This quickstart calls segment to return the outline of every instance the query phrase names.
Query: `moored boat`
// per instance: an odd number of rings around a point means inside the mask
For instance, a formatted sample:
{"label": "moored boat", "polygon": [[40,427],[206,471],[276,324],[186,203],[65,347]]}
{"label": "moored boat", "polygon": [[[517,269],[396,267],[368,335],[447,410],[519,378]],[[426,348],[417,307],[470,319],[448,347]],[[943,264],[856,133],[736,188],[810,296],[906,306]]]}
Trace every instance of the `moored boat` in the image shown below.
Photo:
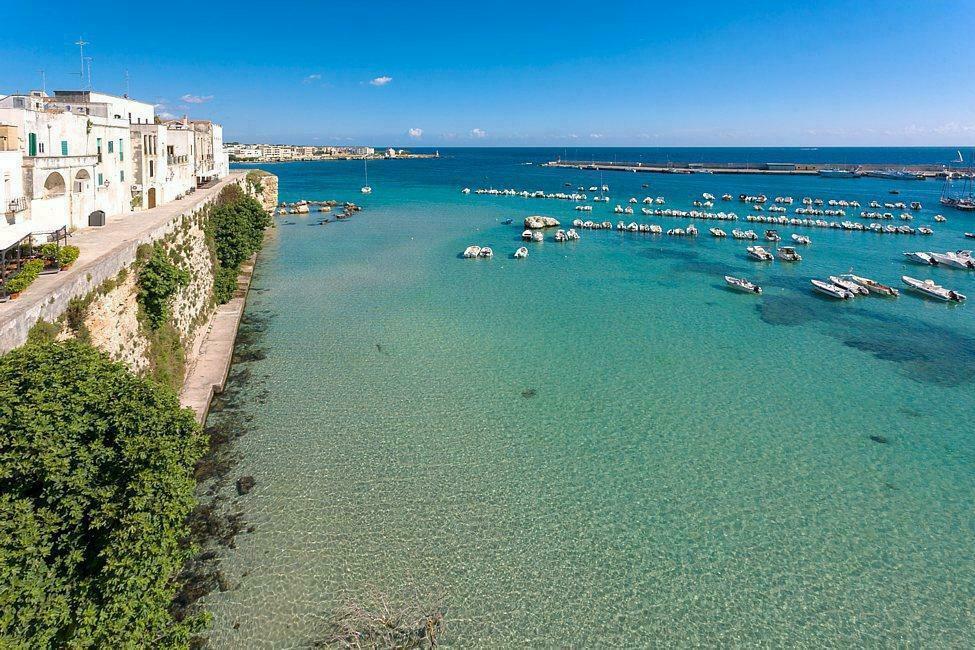
{"label": "moored boat", "polygon": [[854,295],[868,295],[869,291],[867,288],[857,283],[838,276],[829,276],[829,280],[833,285],[838,286]]}
{"label": "moored boat", "polygon": [[847,290],[830,282],[826,282],[818,279],[812,279],[811,283],[815,291],[834,298],[846,300],[854,298],[854,294]]}
{"label": "moored boat", "polygon": [[929,255],[938,265],[953,268],[968,270],[975,269],[975,259],[973,259],[969,251],[961,251],[957,252],[950,252],[942,253],[930,252]]}
{"label": "moored boat", "polygon": [[493,250],[489,247],[482,247],[479,252],[478,257],[483,258],[489,259],[493,257]]}
{"label": "moored boat", "polygon": [[871,279],[849,273],[841,276],[844,279],[855,283],[868,290],[869,292],[884,296],[895,297],[899,295],[899,291],[895,288],[882,284]]}
{"label": "moored boat", "polygon": [[902,280],[908,287],[908,288],[925,296],[946,302],[961,302],[966,300],[966,296],[955,291],[947,289],[937,284],[932,279],[921,280],[907,276],[902,276]]}
{"label": "moored boat", "polygon": [[481,247],[476,245],[471,245],[466,248],[463,253],[463,257],[470,259],[477,258],[481,251]]}
{"label": "moored boat", "polygon": [[777,255],[782,261],[796,262],[801,261],[802,257],[796,252],[795,248],[782,246],[777,249]]}
{"label": "moored boat", "polygon": [[517,249],[514,254],[514,259],[524,259],[528,257],[528,249],[522,246]]}
{"label": "moored boat", "polygon": [[761,287],[743,278],[738,278],[726,275],[724,278],[729,287],[735,290],[748,293],[761,294],[762,290]]}
{"label": "moored boat", "polygon": [[807,236],[796,233],[791,234],[791,240],[797,244],[804,245],[811,245],[811,239]]}
{"label": "moored boat", "polygon": [[533,237],[533,231],[529,229],[527,229],[522,232],[521,238],[526,241],[531,241]]}
{"label": "moored boat", "polygon": [[718,228],[713,227],[708,229],[712,236],[718,238],[723,238],[727,237],[726,232]]}
{"label": "moored boat", "polygon": [[918,251],[906,252],[903,254],[911,261],[926,265],[936,265],[937,261],[933,259],[929,253]]}
{"label": "moored boat", "polygon": [[746,249],[749,256],[760,261],[771,261],[774,259],[772,253],[760,246],[750,246]]}

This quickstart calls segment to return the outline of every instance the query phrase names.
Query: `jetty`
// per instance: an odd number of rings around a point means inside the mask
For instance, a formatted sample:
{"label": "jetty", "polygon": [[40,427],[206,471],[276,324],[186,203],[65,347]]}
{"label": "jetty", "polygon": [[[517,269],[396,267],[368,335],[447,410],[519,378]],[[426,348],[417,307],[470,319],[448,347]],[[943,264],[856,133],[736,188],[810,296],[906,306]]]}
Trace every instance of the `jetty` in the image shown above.
{"label": "jetty", "polygon": [[[579,161],[559,159],[542,164],[546,167],[568,168],[584,170],[650,173],[692,174],[696,173],[713,174],[801,175],[810,176],[820,175],[820,170],[841,170],[853,172],[866,176],[873,172],[881,172],[905,166],[886,164],[794,163],[786,162],[677,162],[657,163],[609,161]],[[922,178],[943,178],[947,175],[945,165],[929,164],[913,164],[905,167]]]}

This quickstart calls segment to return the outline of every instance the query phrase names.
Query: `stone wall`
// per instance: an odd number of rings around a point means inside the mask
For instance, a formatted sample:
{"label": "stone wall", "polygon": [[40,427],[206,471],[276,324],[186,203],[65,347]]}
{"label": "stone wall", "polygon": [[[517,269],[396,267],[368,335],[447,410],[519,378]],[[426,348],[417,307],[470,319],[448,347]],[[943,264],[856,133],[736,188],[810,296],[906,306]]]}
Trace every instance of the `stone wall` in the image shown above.
{"label": "stone wall", "polygon": [[[84,275],[51,287],[49,296],[34,295],[44,314],[20,325],[22,330],[43,318],[61,328],[57,338],[84,336],[94,345],[142,375],[152,370],[152,345],[138,316],[138,257],[140,248],[146,253],[147,246],[160,242],[177,266],[188,272],[191,281],[170,299],[170,321],[184,349],[189,349],[214,312],[216,306],[213,295],[215,256],[205,234],[206,221],[217,191],[188,210],[177,211],[139,236],[86,263]],[[277,176],[261,175],[259,188],[243,174],[235,173],[232,179],[271,212],[277,202]],[[152,209],[138,216],[151,215]]]}

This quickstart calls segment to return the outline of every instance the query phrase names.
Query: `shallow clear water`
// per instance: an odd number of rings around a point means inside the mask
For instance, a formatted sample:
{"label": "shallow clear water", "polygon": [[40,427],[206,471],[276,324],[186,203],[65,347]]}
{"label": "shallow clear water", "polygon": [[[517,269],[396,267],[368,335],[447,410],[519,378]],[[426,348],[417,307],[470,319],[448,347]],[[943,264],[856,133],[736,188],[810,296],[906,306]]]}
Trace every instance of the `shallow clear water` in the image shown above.
{"label": "shallow clear water", "polygon": [[[896,286],[904,273],[933,279],[975,297],[975,274],[904,264],[902,251],[958,249],[975,219],[952,211],[929,238],[786,228],[813,237],[801,264],[748,262],[742,241],[711,239],[704,221],[697,240],[582,230],[580,242],[531,244],[529,260],[512,260],[525,215],[548,214],[569,222],[578,215],[570,202],[462,195],[459,188],[487,185],[554,191],[599,183],[598,173],[520,165],[553,156],[548,152],[452,151],[440,160],[387,161],[370,164],[371,197],[360,196],[361,162],[303,163],[264,166],[280,176],[282,200],[339,198],[361,202],[366,209],[349,222],[312,226],[317,216],[284,216],[262,255],[248,307],[248,318],[268,323],[261,342],[267,357],[249,364],[250,380],[239,385],[247,433],[236,442],[240,475],[254,475],[257,487],[238,500],[255,532],[240,535],[221,567],[240,587],[206,597],[217,647],[303,646],[320,631],[320,618],[345,595],[417,584],[446,591],[450,643],[478,647],[739,644],[823,646],[882,645],[971,646],[975,639],[975,440],[975,319],[972,305],[948,306],[908,296],[837,303],[810,293],[808,279],[850,269]],[[704,191],[832,198],[922,201],[926,206],[913,224],[931,223],[941,185],[935,182],[606,173],[613,200],[592,214],[616,222],[611,207],[631,197],[664,195],[669,206],[685,208]],[[753,278],[766,288],[762,297],[730,293],[720,277],[728,272]],[[458,254],[471,243],[493,246],[495,260],[463,260]],[[629,219],[683,228],[690,220],[636,215]],[[715,205],[745,215],[745,205]]]}

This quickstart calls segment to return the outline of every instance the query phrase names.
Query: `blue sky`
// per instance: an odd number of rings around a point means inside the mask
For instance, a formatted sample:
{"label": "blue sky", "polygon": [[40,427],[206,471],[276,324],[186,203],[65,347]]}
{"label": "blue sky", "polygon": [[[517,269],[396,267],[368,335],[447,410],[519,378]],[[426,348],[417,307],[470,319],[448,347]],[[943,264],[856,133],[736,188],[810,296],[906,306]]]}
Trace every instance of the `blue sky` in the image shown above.
{"label": "blue sky", "polygon": [[0,40],[0,92],[20,92],[41,86],[40,68],[46,71],[48,89],[78,86],[79,35],[89,42],[94,87],[122,94],[128,69],[132,96],[159,104],[159,112],[212,118],[224,124],[226,139],[269,142],[427,146],[741,146],[972,145],[975,141],[975,0],[816,2],[496,2],[236,2],[156,3],[151,10],[57,0],[6,6],[6,33]]}

